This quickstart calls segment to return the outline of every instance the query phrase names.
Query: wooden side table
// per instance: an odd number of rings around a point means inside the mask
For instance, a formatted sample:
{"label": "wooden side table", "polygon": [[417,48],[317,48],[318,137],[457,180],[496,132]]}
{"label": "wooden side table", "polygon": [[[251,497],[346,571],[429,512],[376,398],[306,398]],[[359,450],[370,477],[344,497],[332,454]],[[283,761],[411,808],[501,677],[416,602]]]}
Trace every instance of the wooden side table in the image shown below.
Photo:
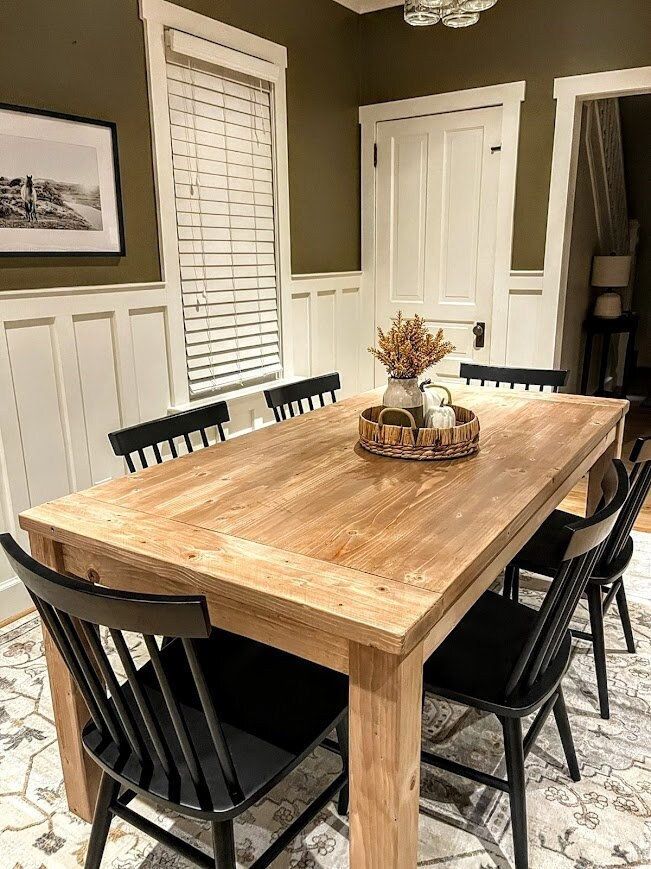
{"label": "wooden side table", "polygon": [[612,319],[590,316],[584,322],[584,329],[586,333],[586,340],[580,390],[581,394],[587,394],[588,383],[590,371],[594,336],[599,334],[603,336],[603,344],[601,350],[598,385],[596,395],[606,395],[605,384],[611,336],[618,334],[628,334],[627,345],[622,387],[614,394],[626,395],[628,385],[632,373],[634,358],[635,340],[639,319],[637,314],[629,312]]}

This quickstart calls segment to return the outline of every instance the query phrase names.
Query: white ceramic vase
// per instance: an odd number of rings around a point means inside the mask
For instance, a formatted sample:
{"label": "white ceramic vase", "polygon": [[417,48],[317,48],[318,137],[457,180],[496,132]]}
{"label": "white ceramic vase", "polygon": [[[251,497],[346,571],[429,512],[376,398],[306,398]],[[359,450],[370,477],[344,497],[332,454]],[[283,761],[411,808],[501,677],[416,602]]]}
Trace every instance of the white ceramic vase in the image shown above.
{"label": "white ceramic vase", "polygon": [[408,409],[414,417],[417,427],[423,426],[423,396],[418,383],[418,378],[395,378],[389,377],[387,388],[383,396],[383,407]]}

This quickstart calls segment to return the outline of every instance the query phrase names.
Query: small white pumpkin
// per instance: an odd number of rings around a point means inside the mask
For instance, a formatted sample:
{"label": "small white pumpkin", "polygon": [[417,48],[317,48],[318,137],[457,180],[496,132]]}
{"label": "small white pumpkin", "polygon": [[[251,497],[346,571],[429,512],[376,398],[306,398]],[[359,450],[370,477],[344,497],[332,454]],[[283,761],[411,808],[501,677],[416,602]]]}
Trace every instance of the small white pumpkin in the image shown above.
{"label": "small white pumpkin", "polygon": [[[456,418],[454,410],[447,402],[451,400],[451,395],[447,387],[439,386],[435,384],[427,384],[423,390],[424,406],[424,427],[431,428],[447,429],[456,426]],[[443,396],[436,393],[435,389],[443,389],[447,395]]]}

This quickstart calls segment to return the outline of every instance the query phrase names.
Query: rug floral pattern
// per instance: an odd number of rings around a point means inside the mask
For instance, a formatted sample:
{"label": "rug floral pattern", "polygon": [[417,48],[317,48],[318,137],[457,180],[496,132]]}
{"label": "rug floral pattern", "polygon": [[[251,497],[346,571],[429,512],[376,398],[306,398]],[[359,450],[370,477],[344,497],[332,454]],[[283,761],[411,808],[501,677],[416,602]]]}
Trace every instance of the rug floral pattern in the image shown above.
{"label": "rug floral pattern", "polygon": [[[592,656],[587,644],[578,643],[565,684],[565,693],[583,777],[578,785],[569,780],[553,719],[546,725],[527,762],[531,869],[614,869],[618,867],[651,867],[651,535],[636,535],[636,558],[626,579],[638,654],[627,655],[615,611],[607,616],[607,641],[612,720],[603,722],[598,715]],[[83,866],[90,827],[67,812],[39,622],[33,615],[0,632],[0,868],[14,869],[78,869]],[[422,769],[419,866],[464,869],[508,869],[512,856],[507,796],[441,772]],[[316,752],[260,805],[243,815],[236,826],[238,866],[245,869],[338,768],[337,760],[323,752]],[[503,775],[500,729],[497,720],[441,700],[427,702],[423,717],[424,737],[439,752]],[[282,869],[346,869],[348,825],[331,804],[273,865]],[[107,869],[190,869],[189,863],[123,823],[114,820],[103,865]],[[181,835],[209,846],[209,830],[193,822],[165,816],[143,805],[138,808]],[[540,594],[533,579],[524,593],[534,605]],[[576,617],[585,622],[585,610]]]}

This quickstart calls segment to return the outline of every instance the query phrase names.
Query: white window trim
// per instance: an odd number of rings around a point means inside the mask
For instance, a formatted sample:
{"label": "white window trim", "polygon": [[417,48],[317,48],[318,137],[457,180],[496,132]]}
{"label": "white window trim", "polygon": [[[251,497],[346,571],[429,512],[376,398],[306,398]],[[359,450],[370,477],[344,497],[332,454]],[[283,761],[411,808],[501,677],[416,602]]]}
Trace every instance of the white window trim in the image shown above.
{"label": "white window trim", "polygon": [[583,103],[591,100],[647,93],[651,92],[651,66],[565,77],[554,80],[554,96],[557,102],[556,111],[544,264],[544,276],[541,306],[542,317],[538,332],[539,340],[536,356],[541,366],[552,367],[560,364],[576,185],[582,111]]}
{"label": "white window trim", "polygon": [[377,123],[384,121],[496,106],[502,106],[502,146],[499,178],[492,323],[490,350],[490,364],[505,364],[507,344],[508,302],[511,268],[517,165],[521,104],[525,97],[526,82],[520,81],[364,106],[360,107],[362,178],[362,291],[365,309],[370,312],[370,331],[367,337],[373,344],[375,316],[375,194],[376,174],[373,158]]}
{"label": "white window trim", "polygon": [[275,190],[277,229],[279,298],[283,376],[292,377],[291,278],[291,264],[286,89],[287,51],[285,47],[163,0],[140,0],[140,16],[144,24],[155,183],[157,200],[161,268],[168,295],[168,348],[172,385],[172,406],[186,405],[191,402],[187,374],[177,232],[171,137],[168,105],[165,44],[165,30],[171,28],[251,57],[251,64],[255,75],[261,61],[274,66],[273,97],[275,168]]}

